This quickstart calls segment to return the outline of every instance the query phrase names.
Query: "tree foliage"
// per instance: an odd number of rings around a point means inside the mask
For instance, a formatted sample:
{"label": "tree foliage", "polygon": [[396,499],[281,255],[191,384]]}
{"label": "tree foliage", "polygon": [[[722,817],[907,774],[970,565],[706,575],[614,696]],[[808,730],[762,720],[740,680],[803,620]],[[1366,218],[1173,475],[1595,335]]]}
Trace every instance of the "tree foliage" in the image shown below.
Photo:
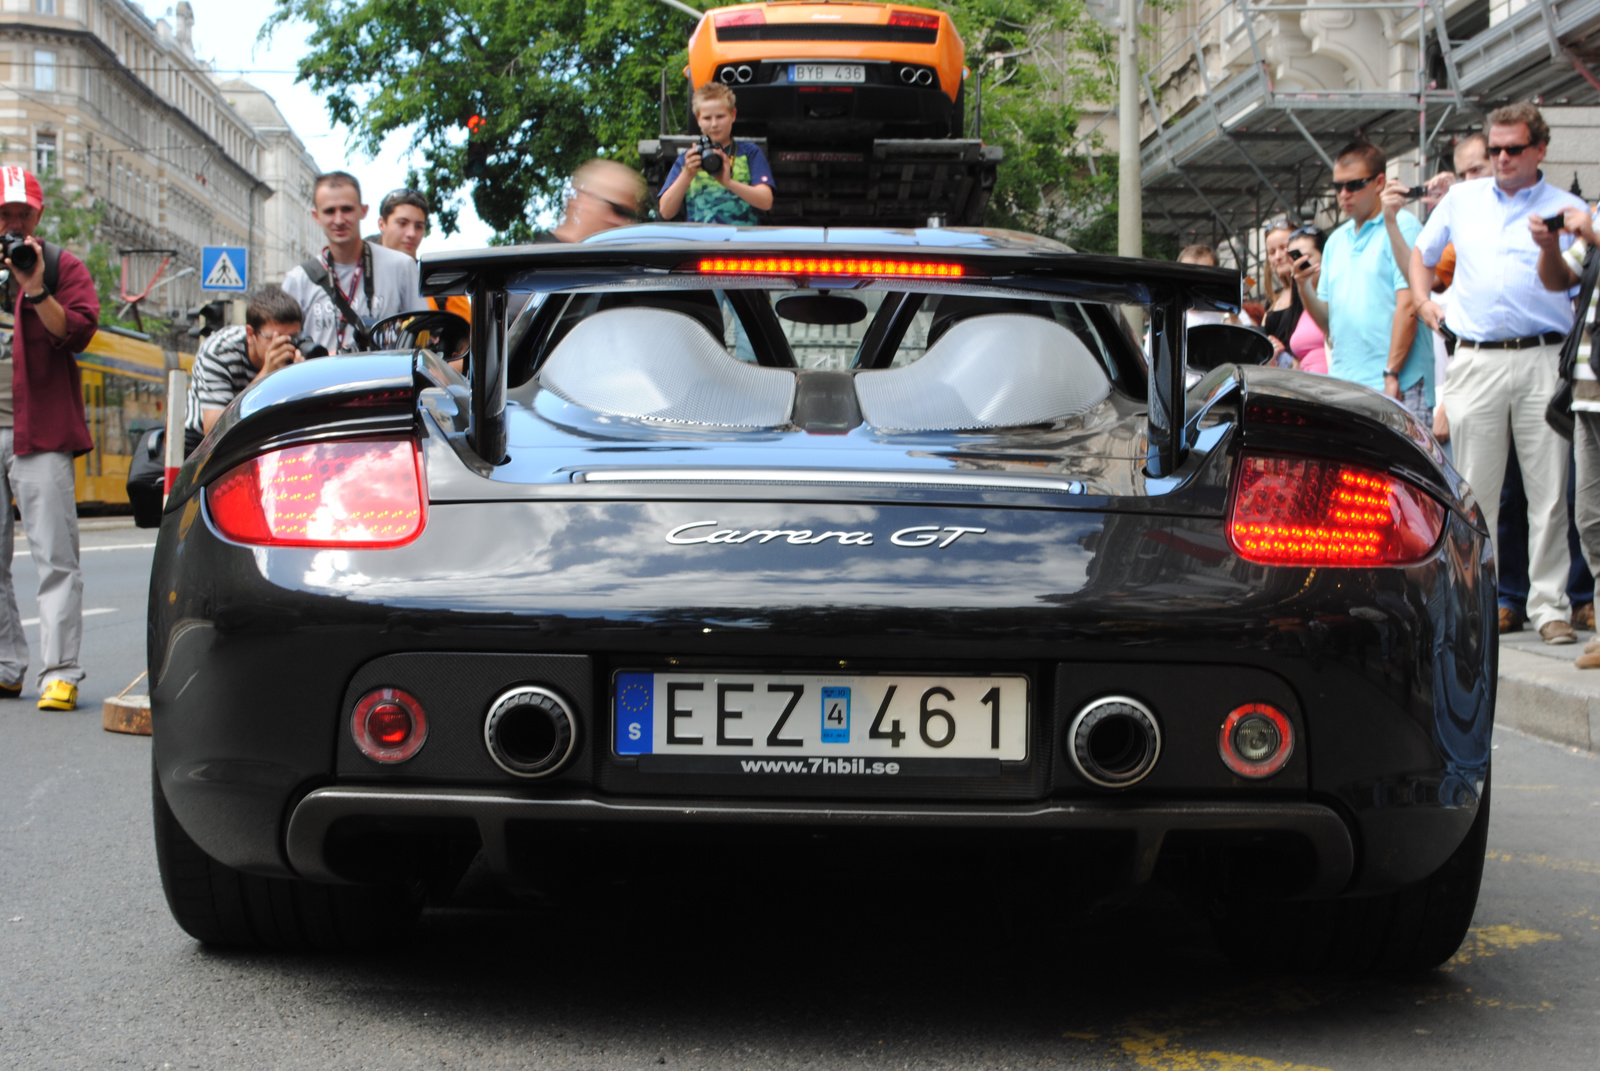
{"label": "tree foliage", "polygon": [[[44,205],[36,232],[40,238],[69,249],[84,262],[95,284],[101,307],[100,323],[104,325],[130,327],[136,326],[131,318],[119,319],[117,314],[122,304],[119,296],[120,264],[110,243],[104,240],[101,224],[105,211],[105,203],[80,188],[69,191],[58,172],[48,172],[40,176]],[[146,315],[144,319],[145,330],[165,330],[167,322]]]}
{"label": "tree foliage", "polygon": [[[557,211],[567,177],[585,159],[599,155],[637,165],[637,141],[656,134],[661,71],[677,92],[693,22],[657,0],[279,0],[263,35],[292,20],[308,24],[310,49],[300,63],[300,78],[325,95],[330,117],[352,130],[356,148],[374,154],[391,131],[412,130],[411,148],[422,163],[411,179],[439,209],[438,222],[447,234],[456,228],[456,198],[468,188],[478,213],[505,241],[531,235],[536,217]],[[1047,233],[1068,233],[1110,199],[1104,178],[1091,172],[1077,137],[1078,100],[1109,98],[1115,42],[1088,14],[1083,0],[923,0],[950,12],[966,44],[968,68],[984,79],[983,135],[1006,152],[987,223]],[[970,80],[966,100],[970,120],[977,103]],[[722,4],[689,0],[708,10]]]}

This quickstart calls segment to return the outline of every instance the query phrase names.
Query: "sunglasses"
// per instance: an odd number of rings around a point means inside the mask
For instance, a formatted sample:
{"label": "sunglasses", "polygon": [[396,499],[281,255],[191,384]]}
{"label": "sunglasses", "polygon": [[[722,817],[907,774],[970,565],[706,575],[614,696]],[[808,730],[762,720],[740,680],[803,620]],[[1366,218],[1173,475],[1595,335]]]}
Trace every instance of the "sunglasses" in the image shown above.
{"label": "sunglasses", "polygon": [[614,213],[623,218],[637,223],[644,218],[635,207],[626,206],[603,197],[585,188],[577,188],[575,192],[581,193],[609,207]]}
{"label": "sunglasses", "polygon": [[1488,147],[1487,154],[1491,159],[1503,153],[1513,157],[1519,156],[1526,150],[1533,146],[1529,143],[1519,145],[1497,146]]}
{"label": "sunglasses", "polygon": [[1367,186],[1375,180],[1381,177],[1380,175],[1372,175],[1367,177],[1340,182],[1336,181],[1332,183],[1332,188],[1336,191],[1341,191],[1349,193],[1354,193]]}
{"label": "sunglasses", "polygon": [[400,188],[387,193],[380,203],[380,216],[384,216],[397,204],[408,198],[418,198],[426,201],[425,196],[419,191],[408,188]]}
{"label": "sunglasses", "polygon": [[1306,225],[1298,228],[1293,231],[1290,236],[1291,240],[1298,237],[1305,236],[1315,238],[1320,237],[1323,233],[1318,227],[1311,225]]}

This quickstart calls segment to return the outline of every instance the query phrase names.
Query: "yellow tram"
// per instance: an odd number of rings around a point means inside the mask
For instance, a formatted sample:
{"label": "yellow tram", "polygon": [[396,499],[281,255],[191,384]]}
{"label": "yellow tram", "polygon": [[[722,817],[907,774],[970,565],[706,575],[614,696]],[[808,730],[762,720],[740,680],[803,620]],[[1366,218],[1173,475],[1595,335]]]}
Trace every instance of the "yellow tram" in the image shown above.
{"label": "yellow tram", "polygon": [[[127,506],[126,482],[132,451],[148,428],[164,425],[166,418],[167,361],[163,349],[149,341],[147,336],[121,328],[101,326],[78,360],[82,377],[86,418],[95,446],[90,453],[76,459],[76,497],[79,505],[93,508]],[[179,354],[180,367],[188,371],[193,361],[192,354]]]}

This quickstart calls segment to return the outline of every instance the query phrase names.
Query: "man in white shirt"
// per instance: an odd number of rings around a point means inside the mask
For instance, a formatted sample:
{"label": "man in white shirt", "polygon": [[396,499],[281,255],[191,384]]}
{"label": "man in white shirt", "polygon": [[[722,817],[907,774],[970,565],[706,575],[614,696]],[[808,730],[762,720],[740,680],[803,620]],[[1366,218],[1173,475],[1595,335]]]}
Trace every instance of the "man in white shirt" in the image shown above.
{"label": "man in white shirt", "polygon": [[[353,352],[365,348],[361,329],[398,313],[424,310],[429,307],[421,295],[418,264],[408,255],[362,240],[359,227],[369,208],[361,202],[359,182],[348,173],[336,171],[318,176],[313,191],[313,215],[329,242],[319,254],[289,271],[282,287],[305,310],[304,331],[331,353]],[[334,298],[335,288],[360,325],[340,309]]]}
{"label": "man in white shirt", "polygon": [[1550,237],[1538,220],[1585,207],[1579,199],[1546,183],[1539,167],[1548,149],[1548,127],[1533,104],[1517,103],[1489,113],[1487,146],[1495,176],[1456,184],[1441,201],[1412,249],[1409,280],[1421,320],[1438,331],[1444,313],[1431,294],[1443,249],[1453,242],[1457,254],[1447,326],[1460,338],[1444,387],[1456,466],[1470,484],[1498,550],[1498,513],[1509,448],[1515,446],[1528,500],[1529,550],[1528,618],[1547,644],[1575,643],[1566,588],[1570,562],[1566,539],[1567,444],[1543,419],[1559,381],[1559,352],[1574,319],[1568,294],[1547,289],[1540,279],[1542,245],[1571,245],[1571,236]]}

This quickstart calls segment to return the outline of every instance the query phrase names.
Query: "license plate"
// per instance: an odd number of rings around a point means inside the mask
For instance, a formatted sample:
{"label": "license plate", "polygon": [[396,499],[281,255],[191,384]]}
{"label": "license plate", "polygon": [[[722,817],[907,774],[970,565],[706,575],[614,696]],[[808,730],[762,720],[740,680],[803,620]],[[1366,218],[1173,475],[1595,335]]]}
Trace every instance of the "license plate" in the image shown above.
{"label": "license plate", "polygon": [[975,772],[998,771],[997,761],[1022,761],[1028,758],[1030,692],[1025,676],[821,675],[698,672],[620,672],[614,679],[614,750],[620,756],[643,756],[716,759],[709,766],[679,760],[656,768],[744,773],[842,772],[895,775],[902,771],[936,772],[943,763]]}
{"label": "license plate", "polygon": [[793,83],[865,83],[865,68],[861,65],[835,64],[790,64],[789,69],[789,81]]}

